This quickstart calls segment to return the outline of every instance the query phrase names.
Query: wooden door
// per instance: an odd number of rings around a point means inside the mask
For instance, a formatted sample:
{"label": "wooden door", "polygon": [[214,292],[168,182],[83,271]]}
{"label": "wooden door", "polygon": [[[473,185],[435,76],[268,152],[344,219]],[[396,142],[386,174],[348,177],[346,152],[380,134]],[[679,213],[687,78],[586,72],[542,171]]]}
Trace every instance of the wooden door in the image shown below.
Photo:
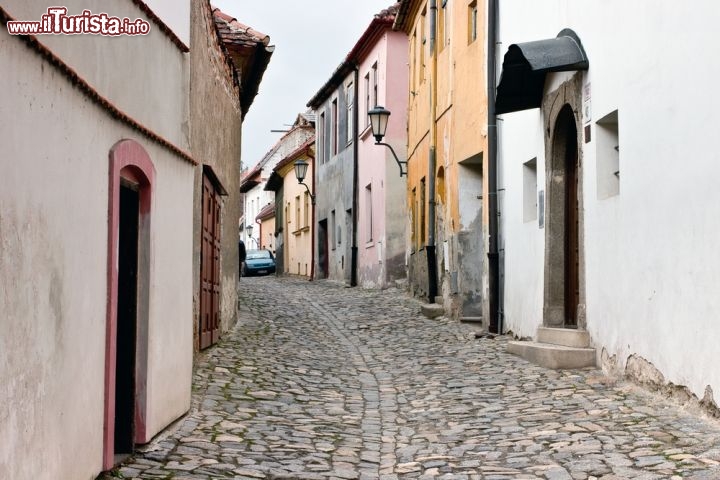
{"label": "wooden door", "polygon": [[201,278],[199,333],[200,348],[204,349],[216,343],[219,337],[220,327],[219,303],[220,295],[220,250],[221,246],[220,217],[221,208],[219,194],[211,180],[207,175],[203,175],[203,199],[201,251]]}
{"label": "wooden door", "polygon": [[579,179],[578,170],[578,157],[577,134],[574,118],[569,118],[568,122],[566,150],[565,177],[565,272],[564,293],[566,326],[577,326],[577,308],[579,304],[579,228],[578,183]]}

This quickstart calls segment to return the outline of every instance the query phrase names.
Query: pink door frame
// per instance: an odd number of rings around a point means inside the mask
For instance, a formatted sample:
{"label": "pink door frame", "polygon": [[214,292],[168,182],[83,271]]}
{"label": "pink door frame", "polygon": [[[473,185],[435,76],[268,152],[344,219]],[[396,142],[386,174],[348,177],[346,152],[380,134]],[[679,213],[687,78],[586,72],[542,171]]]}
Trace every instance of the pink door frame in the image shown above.
{"label": "pink door frame", "polygon": [[118,283],[119,202],[121,177],[139,185],[140,203],[138,266],[138,301],[135,406],[135,443],[147,443],[146,418],[147,396],[147,305],[139,305],[143,302],[147,303],[147,293],[139,291],[148,283],[149,267],[146,260],[144,267],[142,257],[149,258],[148,244],[152,195],[154,186],[155,170],[149,155],[140,144],[133,140],[125,139],[116,143],[109,152],[109,181],[107,279],[108,289],[107,302],[104,399],[103,467],[106,471],[114,466],[115,392],[117,333]]}

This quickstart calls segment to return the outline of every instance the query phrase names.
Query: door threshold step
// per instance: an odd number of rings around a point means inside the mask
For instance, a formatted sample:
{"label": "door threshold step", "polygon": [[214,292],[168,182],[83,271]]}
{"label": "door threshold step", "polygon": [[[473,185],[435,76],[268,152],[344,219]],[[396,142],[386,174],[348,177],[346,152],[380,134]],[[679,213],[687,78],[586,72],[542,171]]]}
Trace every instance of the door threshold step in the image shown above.
{"label": "door threshold step", "polygon": [[421,313],[426,317],[432,319],[439,317],[445,314],[444,306],[437,304],[422,304],[421,307]]}
{"label": "door threshold step", "polygon": [[590,338],[589,333],[585,330],[579,330],[575,328],[563,328],[539,327],[537,331],[537,343],[546,343],[570,347],[583,348],[590,348]]}
{"label": "door threshold step", "polygon": [[588,348],[572,347],[547,343],[528,341],[509,341],[507,348],[508,353],[517,355],[533,363],[546,368],[555,369],[577,369],[591,367],[595,367],[596,363],[596,351],[592,348]]}

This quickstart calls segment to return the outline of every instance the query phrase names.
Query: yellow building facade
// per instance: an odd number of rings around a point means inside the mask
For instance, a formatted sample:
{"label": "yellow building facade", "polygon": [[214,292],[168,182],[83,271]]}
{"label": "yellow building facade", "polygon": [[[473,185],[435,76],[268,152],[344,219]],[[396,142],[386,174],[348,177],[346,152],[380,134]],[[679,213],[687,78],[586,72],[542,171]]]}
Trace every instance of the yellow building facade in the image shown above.
{"label": "yellow building facade", "polygon": [[[314,210],[313,198],[315,190],[314,181],[315,141],[313,137],[280,161],[275,168],[266,188],[276,192],[275,214],[276,250],[276,260],[281,273],[312,278],[314,274],[313,268]],[[302,161],[308,163],[304,184],[300,184],[295,174],[294,167],[296,161]]]}
{"label": "yellow building facade", "polygon": [[456,318],[478,321],[488,318],[487,215],[488,186],[487,181],[487,90],[485,18],[485,2],[462,0],[404,0],[393,28],[406,32],[409,40],[408,172],[408,259],[410,287],[417,296],[430,296],[433,292],[433,255],[436,263],[436,301],[443,304],[447,313]]}

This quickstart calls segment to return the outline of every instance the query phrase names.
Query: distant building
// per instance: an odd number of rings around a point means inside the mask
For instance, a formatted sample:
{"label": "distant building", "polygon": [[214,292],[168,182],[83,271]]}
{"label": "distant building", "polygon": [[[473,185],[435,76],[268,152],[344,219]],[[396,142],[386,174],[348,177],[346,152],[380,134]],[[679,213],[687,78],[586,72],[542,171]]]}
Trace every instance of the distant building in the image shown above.
{"label": "distant building", "polygon": [[388,108],[392,108],[397,119],[388,131],[385,141],[395,146],[404,161],[406,148],[404,120],[407,102],[407,47],[407,38],[403,33],[390,30],[398,8],[394,6],[376,15],[351,51],[328,80],[307,104],[315,111],[317,121],[315,182],[318,186],[316,202],[316,264],[316,277],[371,287],[386,287],[406,277],[405,240],[405,205],[403,199],[406,183],[389,151],[374,144],[367,115],[368,111],[383,102]]}
{"label": "distant building", "polygon": [[[317,188],[314,182],[315,138],[312,137],[277,164],[264,188],[275,192],[275,202],[272,206],[276,212],[275,234],[278,246],[276,256],[277,271],[281,273],[297,275],[313,278],[313,246],[314,228],[313,224],[314,212],[312,196]],[[295,173],[294,165],[296,161],[302,161],[308,164],[304,182],[308,185],[307,189],[299,183]]]}
{"label": "distant building", "polygon": [[[314,136],[314,116],[307,113],[298,115],[292,127],[275,144],[254,167],[249,170],[242,176],[240,190],[245,195],[245,213],[243,221],[240,226],[241,230],[244,234],[245,247],[249,250],[262,248],[268,241],[268,234],[274,233],[274,229],[266,232],[256,220],[261,211],[269,205],[275,205],[275,193],[264,188],[275,166],[290,153],[302,145]],[[252,227],[249,235],[248,226]]]}

